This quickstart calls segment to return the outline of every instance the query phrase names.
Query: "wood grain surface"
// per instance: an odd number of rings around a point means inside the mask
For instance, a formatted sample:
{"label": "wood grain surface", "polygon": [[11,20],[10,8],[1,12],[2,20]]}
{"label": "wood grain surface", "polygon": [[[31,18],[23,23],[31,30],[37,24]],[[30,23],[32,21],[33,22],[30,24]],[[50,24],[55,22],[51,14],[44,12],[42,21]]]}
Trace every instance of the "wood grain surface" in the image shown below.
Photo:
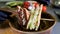
{"label": "wood grain surface", "polygon": [[16,34],[10,29],[12,28],[8,28],[4,29],[0,29],[0,34]]}

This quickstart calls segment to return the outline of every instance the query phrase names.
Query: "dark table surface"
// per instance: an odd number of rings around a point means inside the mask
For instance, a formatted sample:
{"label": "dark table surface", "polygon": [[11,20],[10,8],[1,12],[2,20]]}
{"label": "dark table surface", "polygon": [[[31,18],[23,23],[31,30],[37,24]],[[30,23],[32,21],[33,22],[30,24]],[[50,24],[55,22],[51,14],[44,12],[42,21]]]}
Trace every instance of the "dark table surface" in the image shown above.
{"label": "dark table surface", "polygon": [[47,13],[48,12],[49,13],[56,18],[57,22],[55,26],[52,31],[52,34],[60,34],[60,20],[54,12],[55,11],[60,11],[60,9],[59,9],[48,7]]}

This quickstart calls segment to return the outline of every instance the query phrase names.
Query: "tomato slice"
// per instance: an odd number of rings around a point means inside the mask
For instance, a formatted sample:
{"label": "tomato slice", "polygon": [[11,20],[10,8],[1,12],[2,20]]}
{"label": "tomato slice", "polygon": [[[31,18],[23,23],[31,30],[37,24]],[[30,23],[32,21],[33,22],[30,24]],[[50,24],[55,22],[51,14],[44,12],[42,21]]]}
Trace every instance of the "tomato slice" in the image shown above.
{"label": "tomato slice", "polygon": [[29,2],[24,2],[24,4],[23,4],[25,8],[27,8],[31,5],[30,4]]}
{"label": "tomato slice", "polygon": [[45,12],[46,12],[47,8],[46,6],[43,6],[42,11]]}
{"label": "tomato slice", "polygon": [[38,3],[36,2],[33,3],[35,8],[36,6],[37,8]]}

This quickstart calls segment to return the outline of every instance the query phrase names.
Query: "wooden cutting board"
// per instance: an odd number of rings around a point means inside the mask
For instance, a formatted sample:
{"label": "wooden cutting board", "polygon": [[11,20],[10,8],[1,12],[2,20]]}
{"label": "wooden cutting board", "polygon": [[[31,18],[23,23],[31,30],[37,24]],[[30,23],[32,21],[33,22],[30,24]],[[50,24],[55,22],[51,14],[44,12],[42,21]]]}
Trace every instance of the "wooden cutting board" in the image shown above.
{"label": "wooden cutting board", "polygon": [[[12,28],[0,29],[0,34],[15,34],[11,29]],[[17,33],[16,34],[17,34]]]}

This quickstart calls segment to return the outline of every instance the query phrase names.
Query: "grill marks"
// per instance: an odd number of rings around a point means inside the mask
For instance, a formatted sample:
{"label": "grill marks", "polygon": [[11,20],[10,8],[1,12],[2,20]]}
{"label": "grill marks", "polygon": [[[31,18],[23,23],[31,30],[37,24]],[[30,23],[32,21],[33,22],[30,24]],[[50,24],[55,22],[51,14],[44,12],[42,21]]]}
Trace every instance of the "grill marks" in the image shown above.
{"label": "grill marks", "polygon": [[24,8],[23,9],[21,8],[20,7],[19,5],[18,9],[17,13],[18,11],[19,21],[20,21],[19,24],[22,25],[27,25],[28,20],[29,16],[29,15],[28,11]]}

